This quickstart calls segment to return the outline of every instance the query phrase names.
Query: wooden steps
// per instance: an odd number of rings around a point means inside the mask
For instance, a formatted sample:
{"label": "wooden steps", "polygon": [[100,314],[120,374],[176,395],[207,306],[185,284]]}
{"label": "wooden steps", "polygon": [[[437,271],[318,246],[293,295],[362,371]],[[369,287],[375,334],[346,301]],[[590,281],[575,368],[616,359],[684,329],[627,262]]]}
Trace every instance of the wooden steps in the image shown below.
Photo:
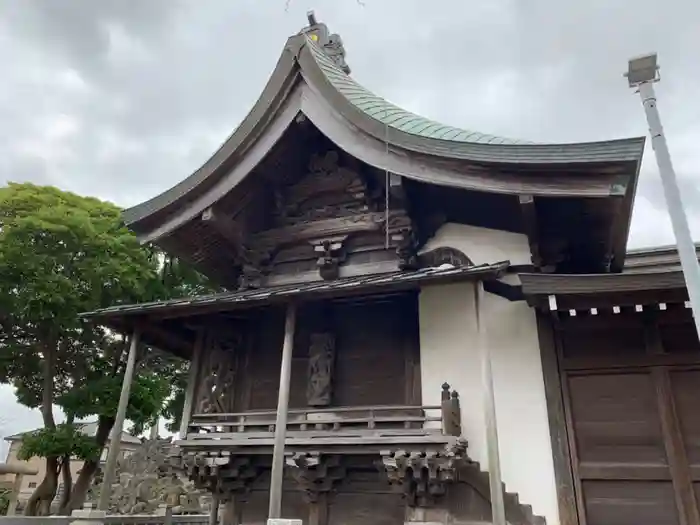
{"label": "wooden steps", "polygon": [[[521,503],[518,494],[514,492],[509,492],[505,483],[501,483],[504,496],[506,519],[510,525],[546,525],[546,521],[544,517],[534,514],[533,510],[531,505]],[[467,482],[482,494],[486,499],[490,501],[490,476],[488,471],[482,470],[478,462],[473,461],[458,470],[458,479]]]}

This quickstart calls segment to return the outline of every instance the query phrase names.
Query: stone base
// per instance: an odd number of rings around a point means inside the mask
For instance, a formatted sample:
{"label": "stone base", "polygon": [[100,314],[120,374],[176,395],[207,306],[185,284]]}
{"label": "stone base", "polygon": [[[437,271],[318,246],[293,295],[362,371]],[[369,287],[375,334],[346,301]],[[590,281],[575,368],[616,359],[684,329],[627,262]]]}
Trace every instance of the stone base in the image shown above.
{"label": "stone base", "polygon": [[432,508],[410,507],[406,511],[405,525],[443,525],[450,522],[449,518],[450,518],[448,510],[444,508]]}
{"label": "stone base", "polygon": [[267,519],[267,525],[303,525],[303,521],[300,519],[288,519],[279,518],[275,519]]}

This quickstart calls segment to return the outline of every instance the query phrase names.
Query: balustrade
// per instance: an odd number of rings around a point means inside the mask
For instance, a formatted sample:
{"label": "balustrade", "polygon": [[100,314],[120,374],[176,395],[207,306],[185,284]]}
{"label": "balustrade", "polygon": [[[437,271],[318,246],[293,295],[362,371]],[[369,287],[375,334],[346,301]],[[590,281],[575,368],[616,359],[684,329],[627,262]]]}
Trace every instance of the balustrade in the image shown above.
{"label": "balustrade", "polygon": [[[449,384],[443,384],[440,405],[410,406],[387,405],[379,406],[345,407],[289,409],[287,431],[288,438],[301,437],[328,437],[344,435],[371,435],[394,436],[409,435],[415,436],[426,435],[460,436],[461,432],[461,419],[458,393],[450,389]],[[276,410],[266,410],[231,413],[219,413],[193,414],[187,433],[186,440],[237,439],[265,438],[274,435],[276,414]]]}

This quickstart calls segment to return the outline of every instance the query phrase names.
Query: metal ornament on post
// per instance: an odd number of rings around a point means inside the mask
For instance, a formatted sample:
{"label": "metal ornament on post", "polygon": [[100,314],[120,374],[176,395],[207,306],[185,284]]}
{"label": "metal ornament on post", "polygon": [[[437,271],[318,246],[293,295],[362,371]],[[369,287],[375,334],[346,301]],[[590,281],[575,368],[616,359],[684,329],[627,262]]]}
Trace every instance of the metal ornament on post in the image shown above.
{"label": "metal ornament on post", "polygon": [[656,53],[629,59],[628,71],[625,75],[631,88],[636,88],[640,95],[645,112],[650,132],[652,145],[660,175],[667,207],[670,217],[691,306],[697,334],[700,339],[700,267],[678,185],[677,179],[668,148],[657,105],[654,84],[660,80]]}

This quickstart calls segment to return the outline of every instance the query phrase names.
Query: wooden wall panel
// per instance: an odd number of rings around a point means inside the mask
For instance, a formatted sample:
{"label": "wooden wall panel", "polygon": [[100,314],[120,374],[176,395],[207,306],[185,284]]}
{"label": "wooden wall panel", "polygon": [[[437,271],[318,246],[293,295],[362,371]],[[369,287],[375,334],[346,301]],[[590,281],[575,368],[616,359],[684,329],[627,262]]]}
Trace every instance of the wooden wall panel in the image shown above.
{"label": "wooden wall panel", "polygon": [[700,348],[693,326],[682,309],[663,312],[648,311],[615,315],[565,317],[557,322],[557,351],[566,419],[565,428],[570,437],[570,459],[575,481],[580,525],[621,525],[646,523],[685,525],[700,525],[697,502],[700,491],[700,420]]}
{"label": "wooden wall panel", "polygon": [[395,494],[339,493],[334,496],[330,505],[328,522],[334,525],[400,525],[404,523],[405,507],[401,495]]}
{"label": "wooden wall panel", "polygon": [[[349,406],[405,404],[420,404],[420,359],[418,341],[417,299],[413,295],[387,298],[378,301],[344,302],[306,305],[299,309],[293,354],[290,393],[290,407],[303,408],[307,406],[306,393],[308,378],[308,359],[309,337],[311,333],[329,331],[335,333],[335,357],[332,406]],[[283,309],[271,309],[262,315],[255,328],[255,335],[246,356],[243,374],[246,386],[237,405],[243,410],[267,410],[276,408],[283,337],[284,313]]]}
{"label": "wooden wall panel", "polygon": [[409,333],[406,326],[410,321],[405,319],[406,305],[401,302],[381,302],[362,304],[338,304],[334,312],[336,335],[336,364],[334,382],[334,402],[340,406],[355,406],[383,404],[406,404],[406,366],[405,339]]}
{"label": "wooden wall panel", "polygon": [[635,467],[668,467],[655,395],[654,385],[648,373],[626,373],[622,374],[601,374],[574,376],[569,379],[572,416],[581,469],[590,464],[601,470],[608,465]]}
{"label": "wooden wall panel", "polygon": [[584,498],[588,525],[678,525],[679,520],[674,501],[674,494],[672,482],[638,481],[633,482],[617,481],[584,481],[583,486]]}

